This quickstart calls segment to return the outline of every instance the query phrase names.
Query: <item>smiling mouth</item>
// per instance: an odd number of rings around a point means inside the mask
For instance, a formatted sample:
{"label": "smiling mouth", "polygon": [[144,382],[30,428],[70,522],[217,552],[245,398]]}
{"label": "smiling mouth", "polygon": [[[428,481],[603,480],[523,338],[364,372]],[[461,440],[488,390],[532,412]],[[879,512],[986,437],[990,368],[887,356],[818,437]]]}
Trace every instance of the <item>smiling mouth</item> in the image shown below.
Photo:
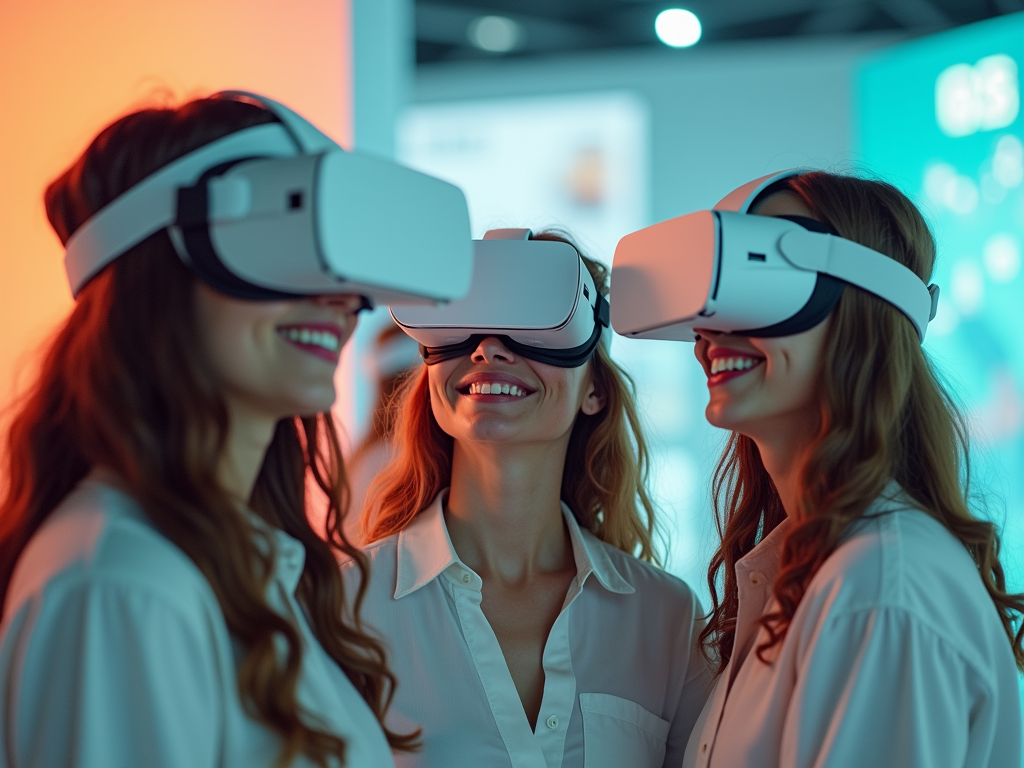
{"label": "smiling mouth", "polygon": [[758,367],[764,362],[765,358],[751,356],[740,354],[734,354],[729,356],[719,356],[711,360],[710,372],[707,383],[709,387],[714,387],[741,376]]}
{"label": "smiling mouth", "polygon": [[532,395],[535,391],[527,387],[521,382],[516,382],[505,380],[482,378],[475,377],[471,381],[455,388],[460,395],[476,402],[510,402],[520,400]]}
{"label": "smiling mouth", "polygon": [[470,395],[482,395],[499,396],[503,395],[518,398],[525,397],[530,393],[522,388],[514,384],[502,383],[495,382],[491,383],[483,382],[474,382],[465,388],[465,394]]}
{"label": "smiling mouth", "polygon": [[339,361],[341,347],[341,338],[338,326],[314,324],[281,326],[276,329],[281,337],[290,344],[302,351],[335,364]]}

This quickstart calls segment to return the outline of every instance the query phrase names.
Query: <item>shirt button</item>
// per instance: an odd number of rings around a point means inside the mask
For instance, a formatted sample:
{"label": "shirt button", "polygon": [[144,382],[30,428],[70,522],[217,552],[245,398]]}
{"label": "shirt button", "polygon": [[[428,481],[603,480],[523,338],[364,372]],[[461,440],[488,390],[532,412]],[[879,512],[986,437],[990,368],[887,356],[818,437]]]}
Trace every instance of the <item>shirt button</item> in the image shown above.
{"label": "shirt button", "polygon": [[558,716],[552,715],[547,718],[546,723],[547,727],[552,730],[556,729],[559,724]]}
{"label": "shirt button", "polygon": [[462,574],[462,580],[464,584],[469,584],[471,580],[471,576],[467,573]]}
{"label": "shirt button", "polygon": [[765,582],[765,577],[763,573],[757,571],[750,573],[749,580],[752,586],[757,587],[762,586]]}
{"label": "shirt button", "polygon": [[702,754],[707,752],[708,747],[708,743],[707,742],[703,742],[700,747]]}

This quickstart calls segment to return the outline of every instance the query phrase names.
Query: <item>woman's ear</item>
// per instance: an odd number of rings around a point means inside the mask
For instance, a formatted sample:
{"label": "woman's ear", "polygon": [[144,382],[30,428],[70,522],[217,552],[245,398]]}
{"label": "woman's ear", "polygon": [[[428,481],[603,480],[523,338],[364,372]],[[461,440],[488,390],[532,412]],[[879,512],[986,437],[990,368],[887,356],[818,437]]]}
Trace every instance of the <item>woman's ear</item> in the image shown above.
{"label": "woman's ear", "polygon": [[580,410],[584,415],[595,415],[605,408],[607,398],[603,393],[599,391],[595,383],[592,371],[588,376],[588,380],[586,394],[582,403]]}

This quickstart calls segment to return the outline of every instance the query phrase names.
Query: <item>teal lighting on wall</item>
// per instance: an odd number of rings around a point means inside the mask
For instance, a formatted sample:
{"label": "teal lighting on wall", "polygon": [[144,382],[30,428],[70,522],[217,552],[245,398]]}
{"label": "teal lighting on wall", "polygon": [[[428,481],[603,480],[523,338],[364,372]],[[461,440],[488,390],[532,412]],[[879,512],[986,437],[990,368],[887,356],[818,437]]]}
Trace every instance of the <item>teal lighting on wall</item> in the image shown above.
{"label": "teal lighting on wall", "polygon": [[1024,592],[1024,116],[1021,112],[1021,77],[1024,72],[1024,13],[1006,16],[888,48],[870,57],[856,73],[858,152],[864,167],[908,192],[927,215],[937,239],[938,257],[934,280],[942,289],[939,312],[929,331],[926,348],[960,398],[972,422],[972,482],[977,509],[1001,526],[1003,555],[1011,590]]}

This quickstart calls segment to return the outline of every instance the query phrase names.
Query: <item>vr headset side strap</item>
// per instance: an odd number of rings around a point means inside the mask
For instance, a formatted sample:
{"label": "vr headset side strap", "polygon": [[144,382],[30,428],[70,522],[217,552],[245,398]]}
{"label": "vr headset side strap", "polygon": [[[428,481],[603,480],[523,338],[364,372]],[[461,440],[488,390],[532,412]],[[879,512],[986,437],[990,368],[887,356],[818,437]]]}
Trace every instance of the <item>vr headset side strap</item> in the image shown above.
{"label": "vr headset side strap", "polygon": [[281,122],[299,149],[306,154],[310,154],[341,149],[337,143],[300,115],[278,101],[252,92],[235,90],[227,90],[216,93],[215,97],[239,100],[243,99],[255,102],[274,114]]}
{"label": "vr headset side strap", "polygon": [[846,239],[795,228],[785,233],[779,241],[780,252],[795,266],[833,276],[874,294],[902,311],[913,323],[922,341],[925,337],[928,323],[933,316],[938,294],[938,286],[927,286],[910,270],[893,259],[858,243]]}
{"label": "vr headset side strap", "polygon": [[72,295],[76,296],[89,279],[128,249],[172,223],[176,215],[178,187],[192,185],[210,167],[224,161],[247,156],[291,156],[297,154],[295,142],[281,124],[270,123],[236,132],[185,155],[149,176],[104,207],[75,231],[66,243],[65,266]]}
{"label": "vr headset side strap", "polygon": [[712,210],[729,211],[747,214],[751,205],[754,201],[767,187],[784,179],[800,175],[814,169],[803,167],[800,167],[766,175],[745,184],[729,193],[714,206]]}

